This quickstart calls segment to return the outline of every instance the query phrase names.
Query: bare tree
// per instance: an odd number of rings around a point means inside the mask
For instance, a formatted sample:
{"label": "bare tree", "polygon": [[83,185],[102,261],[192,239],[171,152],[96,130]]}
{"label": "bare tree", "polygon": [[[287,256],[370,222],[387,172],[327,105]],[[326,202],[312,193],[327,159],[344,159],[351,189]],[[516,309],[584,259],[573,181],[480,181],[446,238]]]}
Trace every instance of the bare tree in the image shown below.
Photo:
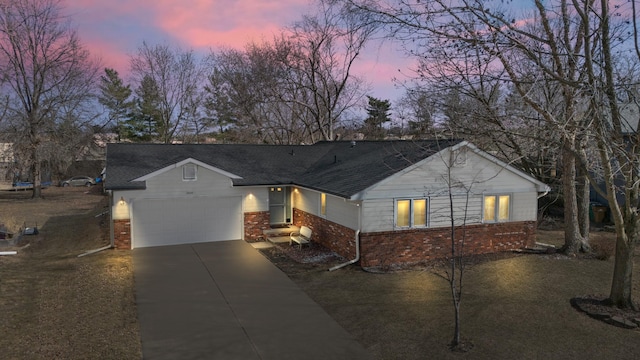
{"label": "bare tree", "polygon": [[160,122],[158,126],[159,133],[157,141],[169,144],[188,122],[198,118],[197,112],[200,106],[199,99],[199,92],[202,86],[203,70],[202,64],[197,58],[193,51],[183,51],[179,49],[173,49],[167,45],[151,45],[145,42],[138,50],[137,54],[131,57],[130,62],[132,74],[136,83],[140,84],[145,77],[153,79],[158,86]]}
{"label": "bare tree", "polygon": [[[464,0],[453,3],[437,0],[424,5],[400,0],[400,5],[391,4],[357,3],[358,8],[365,10],[387,26],[393,36],[411,44],[408,50],[421,58],[419,73],[425,79],[440,80],[478,102],[476,109],[482,109],[484,113],[474,112],[473,120],[492,124],[493,132],[503,139],[513,136],[505,125],[506,116],[496,112],[502,84],[510,84],[519,97],[561,136],[565,214],[565,252],[572,254],[588,250],[588,225],[580,215],[588,213],[588,198],[579,197],[574,185],[578,181],[576,161],[586,162],[579,150],[587,138],[589,123],[582,110],[586,106],[582,96],[582,62],[574,56],[584,50],[581,34],[583,27],[576,15],[567,10],[567,1],[545,6],[540,1],[530,15],[534,17],[534,21],[516,22],[508,10],[498,4]],[[547,98],[538,98],[536,89],[551,86],[559,89],[557,100],[561,103],[550,108]],[[517,145],[516,137],[508,142]]]}
{"label": "bare tree", "polygon": [[[447,189],[449,204],[450,238],[450,254],[448,259],[449,265],[446,276],[451,292],[453,308],[454,308],[454,334],[450,345],[452,349],[462,348],[460,349],[468,348],[469,344],[463,343],[461,335],[462,333],[461,328],[462,324],[460,311],[463,292],[463,283],[464,275],[467,265],[467,261],[466,257],[473,255],[465,252],[466,235],[466,227],[469,216],[468,212],[469,208],[469,203],[473,188],[475,179],[471,179],[466,181],[460,179],[456,176],[454,168],[466,157],[466,154],[460,151],[451,151],[448,157],[442,159],[446,169],[446,173],[442,176],[442,180],[447,184]],[[460,201],[456,197],[460,197],[461,193],[463,200],[462,208],[458,209]]]}
{"label": "bare tree", "polygon": [[205,88],[207,95],[207,107],[222,130],[226,127],[233,128],[241,137],[239,141],[280,144],[295,144],[304,142],[305,137],[304,120],[307,116],[304,108],[288,100],[299,95],[297,89],[285,86],[286,79],[296,75],[289,72],[289,60],[294,49],[291,42],[283,37],[276,37],[273,42],[249,43],[244,50],[224,49],[211,55],[212,68],[209,78],[209,82]]}
{"label": "bare tree", "polygon": [[406,89],[405,93],[400,100],[396,103],[394,107],[396,111],[396,118],[400,118],[402,130],[417,138],[429,136],[434,133],[436,122],[437,101],[430,93],[420,86],[416,86]]}
{"label": "bare tree", "polygon": [[60,2],[55,0],[5,0],[0,3],[0,72],[4,80],[2,89],[9,95],[7,115],[14,122],[17,133],[23,135],[16,144],[20,151],[28,156],[26,161],[32,172],[34,198],[41,198],[42,164],[46,156],[43,152],[43,146],[50,141],[55,141],[53,134],[59,129],[56,125],[70,116],[77,121],[91,121],[85,118],[86,112],[80,110],[83,104],[93,100],[94,86],[99,67],[90,60],[88,51],[81,44],[74,28],[62,13]]}
{"label": "bare tree", "polygon": [[[436,182],[443,186],[424,187],[425,196],[429,194],[431,200],[442,199],[439,204],[430,204],[431,227],[435,224],[448,227],[449,234],[448,243],[448,254],[445,259],[444,274],[438,271],[437,274],[444,277],[448,284],[451,294],[452,305],[454,310],[454,330],[452,340],[450,344],[452,350],[467,351],[472,347],[472,342],[462,339],[462,320],[461,309],[463,296],[465,272],[473,259],[478,254],[473,252],[473,239],[467,236],[468,225],[494,221],[498,222],[501,214],[509,213],[509,201],[501,202],[499,196],[492,197],[485,194],[490,191],[490,182],[502,174],[508,164],[497,162],[492,166],[478,168],[468,165],[476,155],[472,147],[466,145],[442,150],[431,165],[430,172],[434,173],[440,181]],[[490,198],[494,199],[497,203],[490,203]]]}
{"label": "bare tree", "polygon": [[[613,55],[617,45],[629,39],[619,26],[611,21],[615,14],[622,16],[625,11],[610,12],[608,1],[581,0],[533,1],[531,13],[519,18],[504,7],[480,0],[464,0],[453,2],[437,0],[421,4],[401,0],[394,4],[350,1],[360,10],[364,10],[392,30],[393,34],[409,38],[410,33],[419,33],[420,45],[446,45],[479,51],[482,57],[505,72],[503,80],[510,83],[525,104],[539,114],[541,118],[561,136],[562,144],[563,184],[565,203],[565,245],[568,253],[573,253],[589,247],[578,220],[585,217],[584,201],[577,203],[580,197],[584,198],[585,180],[589,174],[585,144],[596,142],[606,187],[600,190],[607,195],[617,233],[616,260],[609,300],[620,308],[636,308],[631,298],[632,282],[633,254],[640,237],[640,217],[637,207],[640,200],[640,162],[637,129],[629,130],[622,116],[618,97],[620,88],[615,68],[616,59]],[[539,93],[531,89],[549,87],[558,88],[559,107],[551,108],[537,98]],[[629,32],[637,50],[636,1],[631,1],[632,12]]]}
{"label": "bare tree", "polygon": [[[611,288],[608,300],[617,307],[638,310],[638,306],[633,300],[632,295],[634,286],[632,279],[635,250],[640,240],[640,213],[637,208],[640,203],[640,133],[637,127],[628,126],[638,119],[625,119],[618,96],[622,87],[617,84],[618,76],[615,72],[615,62],[613,57],[615,32],[612,28],[609,1],[601,0],[599,7],[591,4],[586,4],[575,9],[587,25],[586,31],[595,31],[598,37],[585,37],[585,50],[600,47],[600,52],[585,51],[587,80],[587,88],[591,91],[590,104],[596,130],[596,139],[603,169],[605,184],[605,192],[608,200],[612,218],[616,228],[616,244],[615,263]],[[631,0],[632,8],[633,38],[636,58],[640,61],[640,47],[638,43],[637,13],[636,2]],[[600,23],[590,23],[593,17],[600,19]],[[618,197],[621,193],[625,195],[623,201]],[[620,189],[617,185],[617,181],[623,184]]]}
{"label": "bare tree", "polygon": [[313,125],[308,127],[312,142],[321,139],[330,141],[335,139],[335,129],[342,115],[359,102],[363,91],[362,82],[353,75],[352,70],[354,63],[374,33],[375,27],[361,20],[357,13],[350,12],[332,0],[319,0],[318,5],[318,14],[306,17],[291,28],[292,36],[298,47],[294,64],[297,75],[290,79],[295,87],[303,90],[304,101],[297,99],[291,100],[299,103],[309,111]]}
{"label": "bare tree", "polygon": [[352,67],[373,31],[372,26],[362,26],[350,12],[343,12],[341,7],[326,1],[319,1],[317,13],[307,16],[277,36],[271,42],[251,43],[242,50],[225,49],[212,54],[212,67],[207,88],[209,93],[208,106],[229,128],[245,134],[242,140],[247,141],[286,144],[312,143],[320,140],[335,140],[335,132],[348,111],[356,106],[363,95],[363,83],[352,74]]}

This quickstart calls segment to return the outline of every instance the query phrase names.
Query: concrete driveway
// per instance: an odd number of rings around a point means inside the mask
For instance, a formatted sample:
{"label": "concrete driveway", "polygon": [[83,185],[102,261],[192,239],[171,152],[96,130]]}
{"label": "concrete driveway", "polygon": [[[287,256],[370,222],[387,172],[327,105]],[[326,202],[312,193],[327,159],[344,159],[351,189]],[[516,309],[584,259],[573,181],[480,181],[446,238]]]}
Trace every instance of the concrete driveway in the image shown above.
{"label": "concrete driveway", "polygon": [[371,355],[282,272],[248,243],[239,240],[136,249],[133,253],[138,314],[144,359],[275,359],[370,359]]}

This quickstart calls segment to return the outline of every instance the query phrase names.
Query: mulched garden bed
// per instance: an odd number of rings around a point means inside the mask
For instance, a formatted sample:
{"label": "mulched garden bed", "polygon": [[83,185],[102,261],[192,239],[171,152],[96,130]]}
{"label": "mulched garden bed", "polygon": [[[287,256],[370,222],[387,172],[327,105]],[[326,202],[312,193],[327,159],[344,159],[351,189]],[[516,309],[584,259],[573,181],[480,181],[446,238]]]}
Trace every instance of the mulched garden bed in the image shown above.
{"label": "mulched garden bed", "polygon": [[281,251],[296,262],[306,264],[330,264],[336,262],[345,261],[347,260],[327,248],[317,243],[311,243],[307,246],[299,247],[295,245],[292,246],[287,243],[274,244],[276,245],[274,247]]}
{"label": "mulched garden bed", "polygon": [[608,304],[606,296],[587,295],[585,296],[572,298],[570,301],[571,305],[576,309],[597,320],[622,328],[640,330],[640,311],[635,311],[631,309],[621,309]]}
{"label": "mulched garden bed", "polygon": [[309,245],[301,248],[297,246],[292,246],[288,243],[277,243],[271,248],[260,249],[261,252],[277,266],[286,273],[294,273],[320,267],[324,269],[344,262],[348,260],[319,244],[313,242]]}

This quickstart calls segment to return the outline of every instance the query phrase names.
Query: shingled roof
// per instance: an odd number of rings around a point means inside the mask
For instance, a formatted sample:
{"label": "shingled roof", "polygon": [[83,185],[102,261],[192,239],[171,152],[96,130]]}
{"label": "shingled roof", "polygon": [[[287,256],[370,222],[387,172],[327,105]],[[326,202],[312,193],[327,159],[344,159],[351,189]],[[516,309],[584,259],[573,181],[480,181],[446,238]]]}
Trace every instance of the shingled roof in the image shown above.
{"label": "shingled roof", "polygon": [[107,175],[104,187],[109,190],[145,189],[145,182],[134,180],[190,158],[241,177],[232,181],[235,186],[265,185],[296,185],[348,198],[392,175],[434,154],[443,149],[458,144],[461,140],[426,140],[422,141],[348,141],[320,142],[313,145],[257,145],[235,144],[183,144],[179,145],[157,144],[109,144],[107,148]]}

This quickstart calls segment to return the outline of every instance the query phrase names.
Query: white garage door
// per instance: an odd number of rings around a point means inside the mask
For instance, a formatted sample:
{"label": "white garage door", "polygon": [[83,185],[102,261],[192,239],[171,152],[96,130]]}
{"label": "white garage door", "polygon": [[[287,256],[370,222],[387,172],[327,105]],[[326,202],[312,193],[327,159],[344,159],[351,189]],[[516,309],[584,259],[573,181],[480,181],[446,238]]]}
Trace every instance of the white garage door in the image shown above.
{"label": "white garage door", "polygon": [[241,239],[242,226],[241,197],[201,197],[199,198],[144,199],[136,200],[132,205],[132,220],[131,224],[132,238],[132,246],[136,248],[144,247]]}

